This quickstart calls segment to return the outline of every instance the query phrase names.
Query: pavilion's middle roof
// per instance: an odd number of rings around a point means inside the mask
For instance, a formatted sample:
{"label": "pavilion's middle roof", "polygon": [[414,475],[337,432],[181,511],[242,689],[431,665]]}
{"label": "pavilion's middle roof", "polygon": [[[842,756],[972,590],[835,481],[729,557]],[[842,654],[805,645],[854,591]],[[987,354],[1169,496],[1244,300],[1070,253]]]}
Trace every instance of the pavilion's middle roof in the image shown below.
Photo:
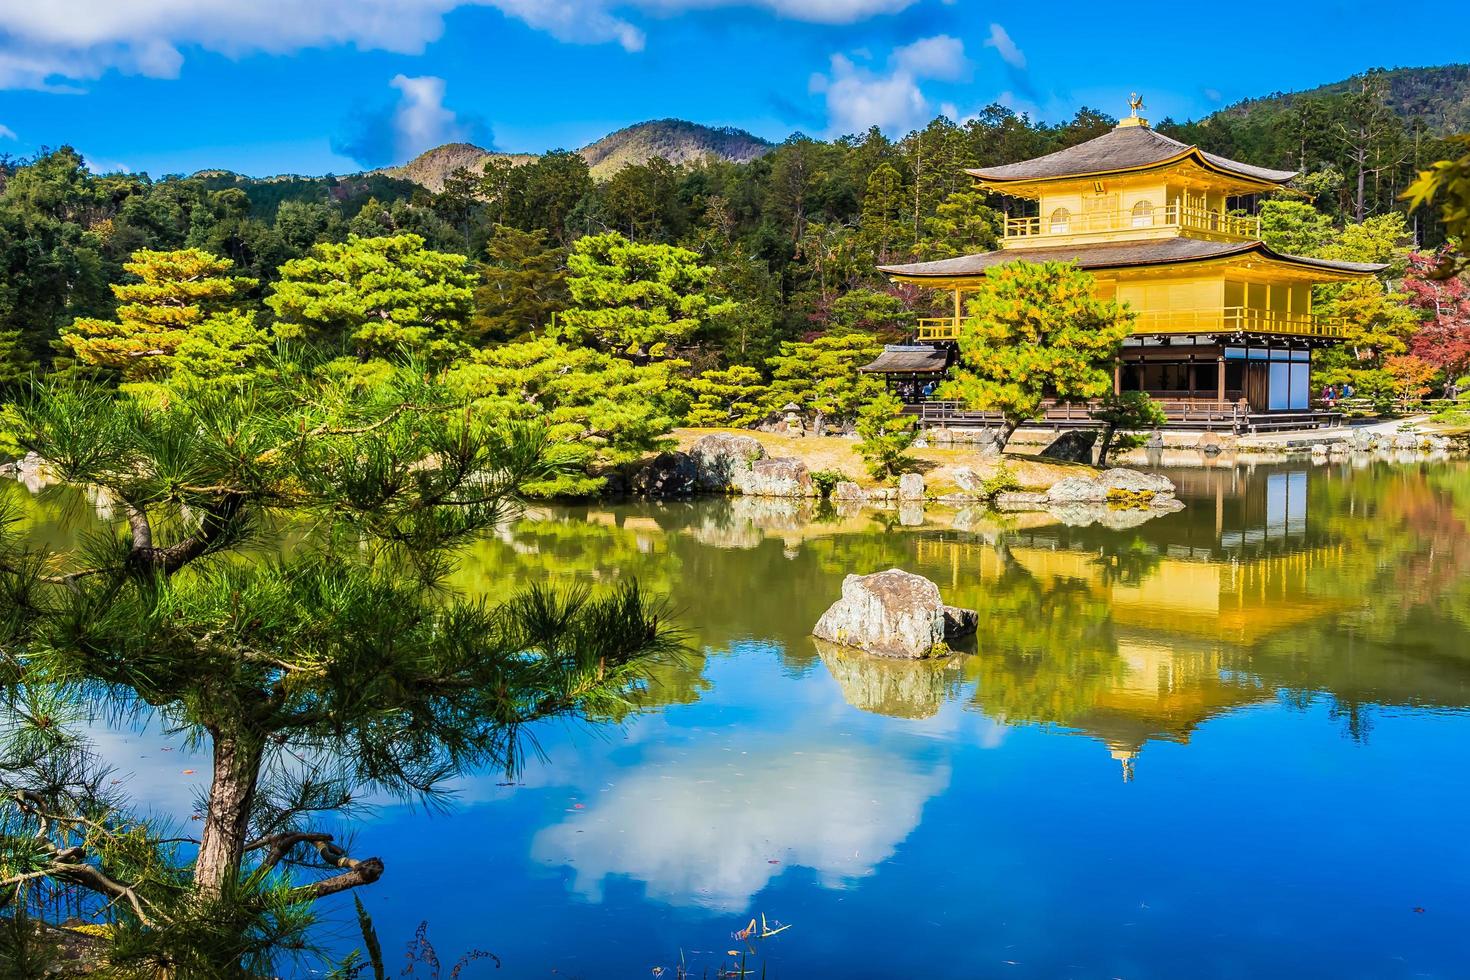
{"label": "pavilion's middle roof", "polygon": [[1213,241],[1182,237],[1048,247],[1006,249],[934,261],[879,267],[883,273],[914,278],[945,278],[979,276],[991,268],[1009,262],[1076,262],[1082,269],[1095,270],[1209,261],[1254,252],[1265,258],[1351,276],[1372,274],[1384,270],[1384,265],[1302,257],[1277,253],[1260,241]]}

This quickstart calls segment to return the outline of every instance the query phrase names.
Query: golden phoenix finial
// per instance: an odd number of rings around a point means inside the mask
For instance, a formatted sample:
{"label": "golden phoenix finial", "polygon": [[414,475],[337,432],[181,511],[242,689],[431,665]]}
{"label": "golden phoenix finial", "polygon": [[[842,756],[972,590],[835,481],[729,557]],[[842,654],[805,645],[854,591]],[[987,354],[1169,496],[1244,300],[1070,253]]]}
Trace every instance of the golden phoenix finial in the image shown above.
{"label": "golden phoenix finial", "polygon": [[1144,108],[1144,103],[1143,98],[1135,92],[1130,95],[1129,103],[1131,110],[1131,116],[1135,118],[1138,117],[1139,111]]}

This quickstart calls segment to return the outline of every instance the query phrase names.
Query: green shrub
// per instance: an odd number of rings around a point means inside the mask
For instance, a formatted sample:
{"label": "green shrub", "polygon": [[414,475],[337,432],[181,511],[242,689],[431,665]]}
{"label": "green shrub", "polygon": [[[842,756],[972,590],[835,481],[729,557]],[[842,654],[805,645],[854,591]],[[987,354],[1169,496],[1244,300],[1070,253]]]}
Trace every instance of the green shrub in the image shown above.
{"label": "green shrub", "polygon": [[981,488],[981,495],[988,500],[993,500],[1002,493],[1013,492],[1023,489],[1022,485],[1014,473],[1007,467],[1003,465],[990,477],[982,481]]}
{"label": "green shrub", "polygon": [[820,470],[811,473],[810,477],[813,483],[817,487],[821,497],[825,498],[830,496],[837,483],[848,480],[847,474],[834,470]]}
{"label": "green shrub", "polygon": [[870,473],[876,479],[891,479],[912,468],[915,460],[905,454],[917,436],[916,419],[903,413],[903,404],[896,396],[886,393],[876,397],[859,410],[856,427],[863,441],[855,449],[866,462]]}

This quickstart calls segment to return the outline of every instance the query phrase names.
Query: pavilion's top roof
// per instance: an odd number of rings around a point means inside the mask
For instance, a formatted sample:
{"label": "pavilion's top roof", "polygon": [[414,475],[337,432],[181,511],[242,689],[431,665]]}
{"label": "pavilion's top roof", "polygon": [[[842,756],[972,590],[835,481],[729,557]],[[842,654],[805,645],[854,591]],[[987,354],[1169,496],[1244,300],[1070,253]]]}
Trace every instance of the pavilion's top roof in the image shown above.
{"label": "pavilion's top roof", "polygon": [[1192,158],[1207,169],[1256,182],[1282,184],[1296,176],[1296,172],[1274,170],[1243,163],[1209,153],[1159,133],[1145,125],[1119,125],[1106,134],[1069,148],[1029,160],[993,167],[970,169],[968,173],[990,184],[1050,180],[1145,169],[1178,160]]}
{"label": "pavilion's top roof", "polygon": [[1066,246],[1006,249],[934,261],[879,267],[883,273],[914,278],[950,278],[983,275],[989,268],[1009,262],[1076,262],[1082,269],[1096,270],[1205,261],[1255,253],[1265,258],[1350,276],[1372,274],[1383,270],[1386,265],[1310,258],[1278,253],[1259,241],[1215,241],[1181,237]]}

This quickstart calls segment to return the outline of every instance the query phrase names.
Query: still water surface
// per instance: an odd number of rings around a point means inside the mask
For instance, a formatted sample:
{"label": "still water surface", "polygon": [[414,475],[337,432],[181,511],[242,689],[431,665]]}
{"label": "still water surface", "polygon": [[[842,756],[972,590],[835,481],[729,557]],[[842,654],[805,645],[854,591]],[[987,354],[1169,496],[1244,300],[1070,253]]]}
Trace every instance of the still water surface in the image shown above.
{"label": "still water surface", "polygon": [[[1470,977],[1470,468],[1460,464],[1377,464],[1176,472],[1187,509],[1129,530],[1058,526],[1030,516],[1004,523],[981,512],[930,511],[925,525],[752,500],[540,510],[469,552],[457,580],[463,588],[499,596],[534,581],[606,583],[633,576],[669,598],[700,652],[688,665],[659,675],[653,705],[602,731],[550,726],[539,733],[544,754],[512,785],[495,772],[464,779],[448,816],[388,805],[357,825],[355,853],[382,855],[389,871],[362,895],[392,956],[422,919],[442,955],[482,947],[502,957],[502,976],[636,977],[684,961],[698,977],[746,947],[730,935],[761,915],[792,927],[755,947],[749,963],[773,977]],[[940,662],[886,662],[819,648],[807,632],[849,574],[897,566],[934,578],[950,602],[980,610],[976,652]],[[177,755],[154,733],[113,733],[105,745],[149,804],[178,815],[191,805]],[[35,501],[36,534],[65,537],[64,520]],[[341,914],[328,934],[349,948],[353,932]]]}

